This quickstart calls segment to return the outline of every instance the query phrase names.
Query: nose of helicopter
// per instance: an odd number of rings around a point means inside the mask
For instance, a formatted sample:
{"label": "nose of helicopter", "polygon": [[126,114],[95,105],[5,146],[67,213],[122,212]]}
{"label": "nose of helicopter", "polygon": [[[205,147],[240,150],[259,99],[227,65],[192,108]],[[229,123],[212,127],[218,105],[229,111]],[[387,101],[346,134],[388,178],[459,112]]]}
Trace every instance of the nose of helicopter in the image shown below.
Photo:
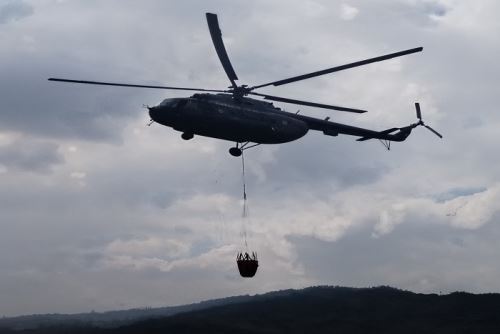
{"label": "nose of helicopter", "polygon": [[174,122],[177,117],[171,102],[169,98],[163,101],[163,102],[156,106],[148,107],[149,113],[151,120],[157,123],[165,125],[170,126],[172,122]]}
{"label": "nose of helicopter", "polygon": [[159,118],[159,110],[158,106],[154,106],[152,107],[148,107],[149,113],[150,119],[157,122]]}

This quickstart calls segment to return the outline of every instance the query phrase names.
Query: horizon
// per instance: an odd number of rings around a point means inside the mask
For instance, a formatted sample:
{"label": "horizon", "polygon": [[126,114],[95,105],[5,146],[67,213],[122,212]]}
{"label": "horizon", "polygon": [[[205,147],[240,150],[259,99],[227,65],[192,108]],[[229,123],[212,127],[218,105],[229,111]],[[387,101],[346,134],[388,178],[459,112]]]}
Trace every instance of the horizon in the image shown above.
{"label": "horizon", "polygon": [[6,316],[0,315],[0,319],[9,319],[33,316],[50,316],[55,315],[66,316],[89,315],[94,314],[103,315],[107,313],[117,313],[131,311],[140,311],[155,310],[165,308],[175,308],[206,303],[214,301],[221,301],[228,299],[243,297],[261,297],[271,294],[291,291],[296,292],[318,288],[344,289],[355,290],[389,289],[401,292],[407,292],[419,295],[435,295],[444,297],[456,294],[465,294],[478,296],[483,295],[500,295],[500,292],[493,292],[473,293],[465,291],[452,291],[445,293],[437,292],[439,293],[431,292],[425,293],[412,291],[389,286],[357,287],[327,285],[321,285],[317,286],[310,286],[302,288],[294,288],[270,291],[261,293],[240,295],[234,295],[223,297],[197,301],[192,303],[172,305],[156,306],[157,307],[147,306],[135,307],[124,309],[117,309],[97,311],[92,310],[75,313],[47,313],[25,314],[10,316]]}
{"label": "horizon", "polygon": [[344,289],[357,290],[388,289],[420,295],[435,295],[443,297],[449,296],[455,294],[465,294],[477,296],[484,295],[500,295],[500,292],[483,292],[475,293],[466,291],[430,292],[418,292],[385,285],[365,287],[344,286],[330,285],[317,285],[301,288],[287,288],[253,294],[233,295],[197,301],[191,303],[171,305],[155,306],[141,306],[124,309],[114,309],[97,311],[93,309],[86,311],[75,313],[44,313],[22,314],[11,316],[0,315],[0,319],[9,319],[36,316],[58,315],[63,316],[71,316],[95,314],[103,315],[107,313],[117,313],[131,311],[138,311],[155,310],[165,308],[174,308],[195,305],[217,301],[222,301],[226,299],[245,297],[253,298],[254,297],[260,297],[271,294],[290,291],[298,292],[318,288]]}

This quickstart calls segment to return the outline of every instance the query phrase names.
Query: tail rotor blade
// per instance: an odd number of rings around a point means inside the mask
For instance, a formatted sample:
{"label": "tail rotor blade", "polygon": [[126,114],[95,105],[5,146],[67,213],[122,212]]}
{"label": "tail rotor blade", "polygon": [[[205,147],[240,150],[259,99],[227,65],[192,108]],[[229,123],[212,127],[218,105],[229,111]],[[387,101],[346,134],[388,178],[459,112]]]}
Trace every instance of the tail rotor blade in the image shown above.
{"label": "tail rotor blade", "polygon": [[417,117],[420,121],[421,119],[422,121],[421,112],[420,106],[418,102],[416,102],[415,105]]}
{"label": "tail rotor blade", "polygon": [[425,127],[435,134],[436,135],[441,138],[443,138],[443,136],[435,130],[429,126],[428,125],[424,125],[424,127]]}

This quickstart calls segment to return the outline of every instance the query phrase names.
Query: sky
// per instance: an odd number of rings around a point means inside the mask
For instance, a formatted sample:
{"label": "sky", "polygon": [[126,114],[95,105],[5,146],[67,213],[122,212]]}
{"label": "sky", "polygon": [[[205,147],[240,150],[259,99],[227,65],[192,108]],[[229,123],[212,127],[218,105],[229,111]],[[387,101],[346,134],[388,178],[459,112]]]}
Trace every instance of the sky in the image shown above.
{"label": "sky", "polygon": [[[422,293],[448,293],[452,291],[500,292],[499,242],[500,158],[498,151],[500,116],[498,112],[500,5],[498,1],[421,0],[331,1],[323,0],[251,1],[77,0],[0,0],[0,316],[51,312],[67,313],[175,305],[222,297],[320,285],[365,287],[387,285]],[[217,13],[228,53],[242,84],[255,85],[423,45],[424,52],[291,84],[259,90],[263,93],[369,110],[361,115],[274,103],[285,110],[378,130],[407,125],[416,120],[414,102],[420,102],[425,122],[444,135],[442,140],[420,126],[404,143],[394,143],[389,152],[377,141],[356,142],[353,136],[328,137],[317,131],[288,144],[260,146],[245,152],[249,217],[242,219],[241,160],[227,154],[233,143],[197,136],[191,141],[182,140],[178,131],[155,124],[149,127],[146,105],[156,105],[166,98],[190,95],[186,92],[50,83],[48,77],[225,89],[229,84],[211,42],[204,13]],[[253,279],[240,279],[235,262],[236,253],[244,248],[243,231],[247,231],[249,250],[259,252],[259,271]]]}

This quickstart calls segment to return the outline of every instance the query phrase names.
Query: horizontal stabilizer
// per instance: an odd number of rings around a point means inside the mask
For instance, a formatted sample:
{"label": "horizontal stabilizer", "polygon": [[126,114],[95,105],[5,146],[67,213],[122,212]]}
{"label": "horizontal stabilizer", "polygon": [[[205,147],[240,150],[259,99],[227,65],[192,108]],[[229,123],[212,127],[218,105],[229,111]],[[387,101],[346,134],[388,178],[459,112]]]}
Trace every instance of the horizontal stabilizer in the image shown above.
{"label": "horizontal stabilizer", "polygon": [[373,139],[373,137],[360,137],[362,138],[358,138],[357,141],[365,141],[371,139]]}
{"label": "horizontal stabilizer", "polygon": [[399,128],[392,128],[385,130],[378,133],[385,135],[383,134],[389,134],[395,131],[399,130]]}
{"label": "horizontal stabilizer", "polygon": [[[386,130],[378,132],[378,134],[383,135],[389,134],[395,131],[399,130],[399,128],[391,128]],[[365,137],[358,138],[357,141],[365,141],[371,139],[376,139],[374,138],[381,139],[376,137],[365,136]]]}

